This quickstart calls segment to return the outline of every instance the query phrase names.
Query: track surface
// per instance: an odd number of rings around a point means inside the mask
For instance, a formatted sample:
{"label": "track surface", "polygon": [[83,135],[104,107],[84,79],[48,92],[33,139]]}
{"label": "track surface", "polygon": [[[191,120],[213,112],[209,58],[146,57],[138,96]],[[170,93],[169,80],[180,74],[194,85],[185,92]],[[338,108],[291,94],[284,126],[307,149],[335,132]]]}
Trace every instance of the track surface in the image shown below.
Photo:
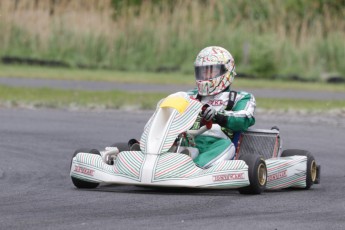
{"label": "track surface", "polygon": [[321,184],[313,187],[310,191],[298,190],[286,190],[275,192],[267,192],[258,196],[249,196],[241,195],[236,191],[228,191],[190,190],[186,191],[162,190],[154,190],[130,186],[115,186],[101,187],[95,190],[78,190],[73,187],[69,175],[69,168],[72,152],[80,147],[102,148],[116,141],[126,141],[133,137],[139,137],[145,123],[153,111],[136,112],[116,111],[94,112],[52,110],[0,109],[0,229],[182,229],[345,229],[345,159],[344,142],[345,126],[344,118],[315,117],[266,115],[258,113],[256,128],[269,128],[274,125],[279,125],[285,148],[298,148],[310,150],[322,166]]}

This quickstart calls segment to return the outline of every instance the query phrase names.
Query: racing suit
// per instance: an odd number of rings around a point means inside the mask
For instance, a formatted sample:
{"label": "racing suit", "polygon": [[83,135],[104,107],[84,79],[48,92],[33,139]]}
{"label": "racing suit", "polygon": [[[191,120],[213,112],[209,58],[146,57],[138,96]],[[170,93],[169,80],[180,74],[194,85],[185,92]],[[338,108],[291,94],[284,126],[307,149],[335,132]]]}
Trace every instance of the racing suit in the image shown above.
{"label": "racing suit", "polygon": [[[207,104],[213,106],[217,113],[213,119],[213,125],[211,129],[196,137],[195,140],[196,147],[199,151],[199,155],[193,161],[200,167],[207,168],[219,161],[233,159],[235,156],[235,147],[231,140],[233,137],[234,132],[239,132],[247,130],[251,126],[255,124],[254,112],[256,105],[255,99],[252,94],[245,92],[238,92],[233,100],[233,105],[231,110],[226,110],[229,100],[230,88],[228,88],[218,94],[210,96],[198,96],[197,88],[188,92],[188,94],[192,97],[200,100],[202,104]],[[199,129],[201,118],[199,117],[191,129]]]}

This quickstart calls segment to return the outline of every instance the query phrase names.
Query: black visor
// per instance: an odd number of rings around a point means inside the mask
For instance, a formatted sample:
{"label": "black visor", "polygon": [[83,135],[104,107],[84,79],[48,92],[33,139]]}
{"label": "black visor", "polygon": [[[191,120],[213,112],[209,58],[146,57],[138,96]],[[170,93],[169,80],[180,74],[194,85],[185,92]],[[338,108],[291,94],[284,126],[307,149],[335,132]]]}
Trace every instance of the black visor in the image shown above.
{"label": "black visor", "polygon": [[218,65],[200,66],[196,66],[195,69],[195,74],[196,80],[209,80],[220,76],[226,73],[227,71],[226,67],[223,65],[222,64]]}

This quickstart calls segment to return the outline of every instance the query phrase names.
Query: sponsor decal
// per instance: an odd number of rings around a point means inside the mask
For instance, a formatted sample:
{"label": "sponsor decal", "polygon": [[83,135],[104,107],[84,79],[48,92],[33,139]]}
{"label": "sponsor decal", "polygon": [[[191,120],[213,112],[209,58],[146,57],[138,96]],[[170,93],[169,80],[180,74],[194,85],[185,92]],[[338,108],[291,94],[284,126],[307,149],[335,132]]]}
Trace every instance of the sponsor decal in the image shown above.
{"label": "sponsor decal", "polygon": [[74,171],[80,173],[91,176],[95,175],[94,174],[94,170],[89,169],[84,167],[79,166],[75,166],[75,167]]}
{"label": "sponsor decal", "polygon": [[267,181],[272,181],[282,178],[287,177],[287,170],[285,170],[271,175],[269,177],[268,175]]}
{"label": "sponsor decal", "polygon": [[213,181],[218,181],[235,180],[244,179],[244,173],[232,173],[230,174],[225,174],[214,176],[213,177]]}
{"label": "sponsor decal", "polygon": [[224,104],[225,103],[221,100],[211,100],[207,103],[213,106],[220,106]]}

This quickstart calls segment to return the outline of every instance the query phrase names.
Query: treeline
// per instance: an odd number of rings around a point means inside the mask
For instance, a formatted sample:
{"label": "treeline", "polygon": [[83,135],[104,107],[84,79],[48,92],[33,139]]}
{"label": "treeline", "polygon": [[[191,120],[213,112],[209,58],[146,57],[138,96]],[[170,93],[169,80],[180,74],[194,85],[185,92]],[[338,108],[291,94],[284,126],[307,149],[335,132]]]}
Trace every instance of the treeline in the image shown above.
{"label": "treeline", "polygon": [[207,45],[218,45],[229,49],[235,58],[238,72],[260,77],[277,77],[281,78],[295,76],[308,80],[320,79],[322,75],[335,74],[345,76],[345,65],[343,64],[345,56],[345,0],[230,0],[175,0],[50,0],[1,0],[0,5],[0,55],[59,61],[75,66],[87,66],[125,70],[150,71],[178,71],[189,74],[193,73],[193,62],[198,51]]}

